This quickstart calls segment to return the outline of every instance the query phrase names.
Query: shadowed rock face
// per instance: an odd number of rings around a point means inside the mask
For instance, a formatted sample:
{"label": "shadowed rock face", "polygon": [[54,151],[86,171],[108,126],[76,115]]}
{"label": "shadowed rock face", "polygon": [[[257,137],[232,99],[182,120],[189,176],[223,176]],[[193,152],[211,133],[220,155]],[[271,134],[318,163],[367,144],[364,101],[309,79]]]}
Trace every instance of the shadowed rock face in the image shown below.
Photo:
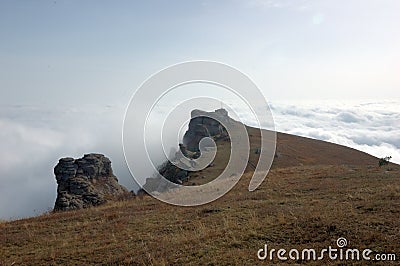
{"label": "shadowed rock face", "polygon": [[127,193],[127,189],[119,184],[117,179],[113,173],[110,160],[102,154],[87,154],[82,158],[78,159],[68,158],[62,158],[54,169],[54,171],[58,185],[57,192],[57,198],[55,203],[54,210],[60,211],[85,208],[102,204],[112,199]]}
{"label": "shadowed rock face", "polygon": [[224,109],[219,109],[212,112],[207,112],[199,110],[193,110],[191,114],[191,118],[188,129],[183,138],[183,144],[188,150],[196,152],[199,151],[199,143],[202,138],[206,137],[221,138],[228,136],[226,129],[216,120],[222,121],[226,123],[231,123],[234,121],[228,116],[228,112]]}
{"label": "shadowed rock face", "polygon": [[[226,123],[237,123],[236,121],[229,117],[228,112],[224,109],[218,109],[213,112],[208,112],[200,110],[193,110],[191,113],[191,119],[189,123],[188,129],[185,133],[183,139],[183,144],[178,144],[181,151],[187,158],[196,159],[200,156],[199,143],[203,138],[208,137],[212,138],[216,141],[222,139],[229,140],[229,134],[219,121]],[[175,184],[182,184],[188,181],[190,172],[179,168],[169,161],[165,161],[158,169],[159,173],[165,178]],[[159,186],[159,177],[151,177],[146,180],[144,187],[147,191],[157,191],[161,192],[166,190],[167,188]],[[179,158],[177,154],[174,159]]]}

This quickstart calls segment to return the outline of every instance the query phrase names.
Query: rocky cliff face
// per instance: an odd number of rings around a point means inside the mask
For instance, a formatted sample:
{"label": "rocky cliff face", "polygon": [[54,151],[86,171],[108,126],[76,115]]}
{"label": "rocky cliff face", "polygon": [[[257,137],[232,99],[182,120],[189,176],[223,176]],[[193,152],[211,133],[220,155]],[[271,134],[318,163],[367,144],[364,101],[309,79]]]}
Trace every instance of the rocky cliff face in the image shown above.
{"label": "rocky cliff face", "polygon": [[78,159],[68,158],[62,158],[54,169],[54,171],[58,185],[57,192],[57,197],[54,208],[55,211],[78,209],[104,204],[107,200],[111,200],[128,193],[127,189],[119,184],[117,179],[113,173],[110,160],[102,154],[87,154],[82,158]]}
{"label": "rocky cliff face", "polygon": [[224,109],[219,109],[212,112],[207,112],[199,110],[193,110],[191,114],[191,119],[189,123],[189,127],[183,138],[183,146],[189,150],[195,152],[199,151],[199,143],[202,138],[207,137],[211,137],[215,139],[228,137],[227,131],[217,120],[223,121],[225,123],[231,123],[235,121],[228,116],[228,112]]}
{"label": "rocky cliff face", "polygon": [[[198,110],[193,110],[191,114],[191,119],[189,123],[188,129],[184,135],[183,140],[183,144],[178,145],[182,152],[186,157],[194,159],[200,157],[199,146],[199,141],[205,137],[209,137],[215,140],[222,139],[229,140],[229,136],[226,130],[217,120],[217,119],[226,123],[236,123],[236,121],[229,117],[228,112],[224,109],[218,109],[213,112],[209,112]],[[182,184],[189,181],[189,171],[184,170],[179,168],[167,160],[159,169],[159,173],[171,182],[178,184]],[[158,187],[158,177],[147,178],[144,188],[151,191],[163,191],[166,189]]]}

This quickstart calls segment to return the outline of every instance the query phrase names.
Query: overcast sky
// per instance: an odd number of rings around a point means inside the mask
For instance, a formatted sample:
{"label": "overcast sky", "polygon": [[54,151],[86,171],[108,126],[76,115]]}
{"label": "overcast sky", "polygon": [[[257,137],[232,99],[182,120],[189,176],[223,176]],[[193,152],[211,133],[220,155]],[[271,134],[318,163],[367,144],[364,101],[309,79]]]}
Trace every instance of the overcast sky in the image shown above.
{"label": "overcast sky", "polygon": [[[0,219],[11,219],[38,214],[53,207],[56,194],[56,184],[52,169],[60,157],[69,156],[77,158],[88,152],[104,153],[111,158],[115,172],[122,184],[133,190],[133,181],[124,162],[121,141],[123,115],[131,95],[150,75],[170,65],[189,60],[211,60],[228,64],[247,74],[259,87],[271,105],[277,130],[329,141],[353,147],[378,156],[392,155],[395,162],[400,163],[400,18],[400,1],[379,0],[321,1],[294,0],[202,1],[54,1],[0,1]],[[252,121],[237,103],[233,103],[232,108],[236,109],[249,125]],[[169,95],[175,99],[189,95],[188,89]],[[227,98],[220,94],[215,97]]]}
{"label": "overcast sky", "polygon": [[400,1],[382,0],[369,1],[361,0],[339,1],[335,0],[317,1],[294,0],[203,1],[101,1],[0,1],[0,73],[1,103],[46,104],[76,104],[89,102],[104,103],[120,103],[151,74],[169,65],[188,60],[205,59],[227,63],[248,74],[262,90],[268,100],[297,99],[387,98],[400,97],[400,15]]}

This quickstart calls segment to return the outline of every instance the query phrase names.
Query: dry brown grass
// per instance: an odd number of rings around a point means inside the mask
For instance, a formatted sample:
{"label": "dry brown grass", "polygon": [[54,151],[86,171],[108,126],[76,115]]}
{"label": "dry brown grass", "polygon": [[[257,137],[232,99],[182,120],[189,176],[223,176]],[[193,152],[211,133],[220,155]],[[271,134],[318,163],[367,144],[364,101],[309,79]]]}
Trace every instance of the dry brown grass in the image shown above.
{"label": "dry brown grass", "polygon": [[[250,193],[247,189],[251,175],[250,169],[230,192],[215,202],[199,207],[178,207],[165,204],[148,196],[144,196],[77,211],[50,213],[37,217],[9,222],[0,222],[0,265],[24,264],[39,265],[133,264],[139,265],[260,265],[256,252],[266,244],[275,248],[297,249],[310,248],[320,249],[335,245],[336,238],[343,237],[348,238],[350,248],[369,248],[377,252],[396,253],[400,260],[400,166],[390,164],[391,171],[385,168],[377,168],[377,158],[344,147],[283,134],[278,134],[278,151],[282,155],[276,159],[268,177],[256,191]],[[218,164],[199,173],[207,180],[218,173],[229,149],[225,146],[217,150],[224,156],[217,158]],[[331,264],[343,264],[343,261],[319,261],[308,263],[312,265]],[[252,148],[257,147],[257,132],[252,132]],[[251,154],[251,160],[256,160],[255,154]],[[300,261],[290,263],[306,263]]]}
{"label": "dry brown grass", "polygon": [[400,252],[400,224],[399,219],[400,207],[400,170],[397,165],[390,173],[382,169],[344,166],[301,166],[272,170],[268,178],[257,191],[251,192],[246,190],[250,176],[246,174],[235,188],[221,199],[205,206],[185,208],[167,205],[147,196],[140,199],[133,199],[84,210],[50,214],[1,224],[1,261],[3,265],[20,264],[90,264],[183,265],[252,265],[260,263],[255,253],[265,243],[278,248],[322,248],[335,245],[335,240],[339,237],[347,237],[350,247],[367,248],[381,252]]}

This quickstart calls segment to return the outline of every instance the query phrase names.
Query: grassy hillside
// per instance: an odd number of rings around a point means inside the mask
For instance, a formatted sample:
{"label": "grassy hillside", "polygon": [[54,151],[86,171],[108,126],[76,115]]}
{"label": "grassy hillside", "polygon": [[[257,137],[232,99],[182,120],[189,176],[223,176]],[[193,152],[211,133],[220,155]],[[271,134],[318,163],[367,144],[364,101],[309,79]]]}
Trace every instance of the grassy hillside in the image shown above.
{"label": "grassy hillside", "polygon": [[[271,169],[299,166],[330,165],[375,166],[378,164],[378,159],[366,153],[347,147],[323,141],[302,137],[277,132],[277,136],[276,155]],[[187,185],[197,185],[206,183],[216,178],[223,171],[229,160],[231,146],[229,142],[221,140],[216,141],[218,152],[214,161],[214,166],[205,169],[201,171],[195,172],[189,174],[189,181]],[[256,128],[246,127],[249,135],[250,145],[249,163],[246,172],[252,172],[258,163],[259,155],[255,152],[260,146],[260,130]]]}
{"label": "grassy hillside", "polygon": [[[334,144],[278,133],[277,157],[267,178],[254,193],[247,190],[251,174],[251,166],[234,189],[217,201],[200,207],[178,207],[165,204],[146,196],[83,210],[48,214],[28,219],[0,223],[0,265],[32,264],[36,265],[77,264],[194,265],[255,265],[270,262],[257,260],[257,251],[266,244],[274,248],[298,249],[309,248],[320,249],[336,245],[336,238],[345,237],[348,241],[348,247],[361,249],[366,248],[382,253],[396,253],[400,260],[400,166],[392,164],[387,167],[377,168],[377,159],[367,154]],[[215,166],[206,169],[191,178],[196,182],[218,172],[219,164],[216,160]],[[221,147],[218,160],[223,161],[229,150],[225,144],[218,143]],[[256,148],[257,132],[250,128],[251,142]],[[328,262],[332,264],[345,263],[339,260]],[[321,265],[321,261],[307,263],[313,265]],[[257,160],[253,152],[250,160]],[[288,261],[292,263],[302,263],[302,261]]]}

